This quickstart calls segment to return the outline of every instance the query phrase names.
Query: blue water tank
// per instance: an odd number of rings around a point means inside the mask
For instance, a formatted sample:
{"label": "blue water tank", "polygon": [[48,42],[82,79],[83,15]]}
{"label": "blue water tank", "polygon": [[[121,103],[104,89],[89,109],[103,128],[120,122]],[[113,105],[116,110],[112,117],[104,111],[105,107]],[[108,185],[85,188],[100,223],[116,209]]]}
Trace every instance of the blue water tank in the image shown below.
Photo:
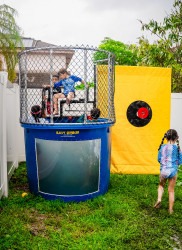
{"label": "blue water tank", "polygon": [[21,124],[24,128],[25,136],[26,159],[28,178],[30,191],[49,200],[58,199],[65,201],[83,201],[105,193],[108,189],[110,177],[110,128],[112,124],[106,124],[82,124],[74,126],[62,125],[56,125],[52,126],[48,125],[32,124]]}

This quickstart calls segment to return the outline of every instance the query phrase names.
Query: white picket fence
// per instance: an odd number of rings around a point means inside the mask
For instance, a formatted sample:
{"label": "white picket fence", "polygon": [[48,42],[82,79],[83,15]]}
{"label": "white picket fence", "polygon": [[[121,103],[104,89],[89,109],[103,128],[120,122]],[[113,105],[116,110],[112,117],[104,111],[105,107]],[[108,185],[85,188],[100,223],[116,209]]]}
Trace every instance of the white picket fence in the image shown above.
{"label": "white picket fence", "polygon": [[25,161],[25,154],[24,145],[23,130],[20,125],[19,120],[19,86],[16,84],[9,83],[7,79],[7,72],[0,72],[0,198],[3,196],[8,196],[8,182],[12,175],[14,171],[14,169],[18,167],[18,162]]}
{"label": "white picket fence", "polygon": [[[23,129],[20,125],[19,120],[19,85],[15,84],[8,83],[7,76],[7,72],[0,72],[0,198],[3,196],[8,196],[8,182],[11,177],[13,173],[14,169],[18,167],[18,163],[25,160],[24,137],[24,133]],[[171,94],[171,127],[177,130],[181,139],[180,145],[182,149],[182,117],[181,113],[182,101],[182,93],[178,94]]]}
{"label": "white picket fence", "polygon": [[0,125],[0,197],[3,195],[7,196],[8,194],[8,190],[7,171],[7,148],[6,123],[6,102],[5,97],[7,96],[4,94],[6,91],[7,79],[7,75],[4,71],[3,73],[0,73],[0,118],[1,116]]}
{"label": "white picket fence", "polygon": [[179,139],[181,150],[182,148],[182,111],[181,113],[182,107],[182,93],[172,93],[171,98],[171,115],[170,113],[171,119],[171,128],[176,129],[179,135]]}

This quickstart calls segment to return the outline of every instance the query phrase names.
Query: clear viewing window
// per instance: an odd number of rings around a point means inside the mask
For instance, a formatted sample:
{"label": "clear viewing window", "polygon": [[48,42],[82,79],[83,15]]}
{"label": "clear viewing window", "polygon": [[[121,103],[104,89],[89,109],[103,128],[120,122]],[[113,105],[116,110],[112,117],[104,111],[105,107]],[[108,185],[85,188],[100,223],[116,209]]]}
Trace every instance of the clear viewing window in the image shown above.
{"label": "clear viewing window", "polygon": [[52,141],[48,140],[36,139],[36,154],[37,158],[38,178],[39,191],[45,193],[59,195],[81,195],[93,193],[99,191],[100,169],[100,155],[101,141],[100,139],[80,141]]}

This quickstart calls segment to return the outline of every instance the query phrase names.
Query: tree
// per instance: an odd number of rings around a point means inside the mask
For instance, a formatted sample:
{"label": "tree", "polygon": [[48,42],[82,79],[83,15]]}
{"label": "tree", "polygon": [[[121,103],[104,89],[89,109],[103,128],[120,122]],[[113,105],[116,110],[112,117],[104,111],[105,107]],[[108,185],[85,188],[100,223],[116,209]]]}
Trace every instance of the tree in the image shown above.
{"label": "tree", "polygon": [[143,37],[139,38],[139,46],[137,49],[137,54],[140,60],[140,65],[170,67],[172,68],[172,92],[182,92],[182,4],[181,0],[175,0],[173,6],[171,13],[167,15],[164,19],[162,23],[158,23],[157,21],[151,20],[147,25],[140,20],[142,26],[142,30],[147,30],[151,32],[151,34],[157,37],[156,41],[151,45],[148,40]]}
{"label": "tree", "polygon": [[[16,14],[17,16],[17,11],[9,6],[4,4],[0,6],[0,53],[3,57],[6,63],[8,74],[8,78],[11,82],[12,81],[14,80],[16,76],[15,71],[15,67],[17,63],[18,59],[17,55],[18,51],[17,52],[17,47],[22,47],[22,43],[21,39],[20,30],[19,26],[16,24],[15,19]],[[3,62],[2,61],[2,57],[0,57],[0,70],[2,70],[2,66]]]}
{"label": "tree", "polygon": [[[108,52],[114,53],[115,57],[115,63],[119,65],[137,65],[137,57],[136,53],[137,53],[135,50],[133,51],[131,46],[125,44],[121,42],[113,40],[113,39],[106,37],[101,43],[98,48],[101,50],[110,51]],[[95,61],[99,60],[103,60],[106,58],[106,54],[103,52],[96,52],[94,55],[94,59]]]}

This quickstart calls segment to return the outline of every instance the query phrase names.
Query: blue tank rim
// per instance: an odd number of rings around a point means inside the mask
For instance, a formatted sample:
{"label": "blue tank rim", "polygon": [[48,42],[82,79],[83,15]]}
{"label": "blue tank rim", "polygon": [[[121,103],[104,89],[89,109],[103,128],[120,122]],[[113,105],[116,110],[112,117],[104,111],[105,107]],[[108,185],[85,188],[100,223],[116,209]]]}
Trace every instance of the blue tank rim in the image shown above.
{"label": "blue tank rim", "polygon": [[25,128],[26,129],[38,129],[42,130],[49,129],[53,130],[56,129],[67,129],[71,130],[76,129],[94,129],[103,128],[107,128],[114,125],[114,122],[110,123],[90,124],[58,124],[29,124],[21,123],[21,127]]}

